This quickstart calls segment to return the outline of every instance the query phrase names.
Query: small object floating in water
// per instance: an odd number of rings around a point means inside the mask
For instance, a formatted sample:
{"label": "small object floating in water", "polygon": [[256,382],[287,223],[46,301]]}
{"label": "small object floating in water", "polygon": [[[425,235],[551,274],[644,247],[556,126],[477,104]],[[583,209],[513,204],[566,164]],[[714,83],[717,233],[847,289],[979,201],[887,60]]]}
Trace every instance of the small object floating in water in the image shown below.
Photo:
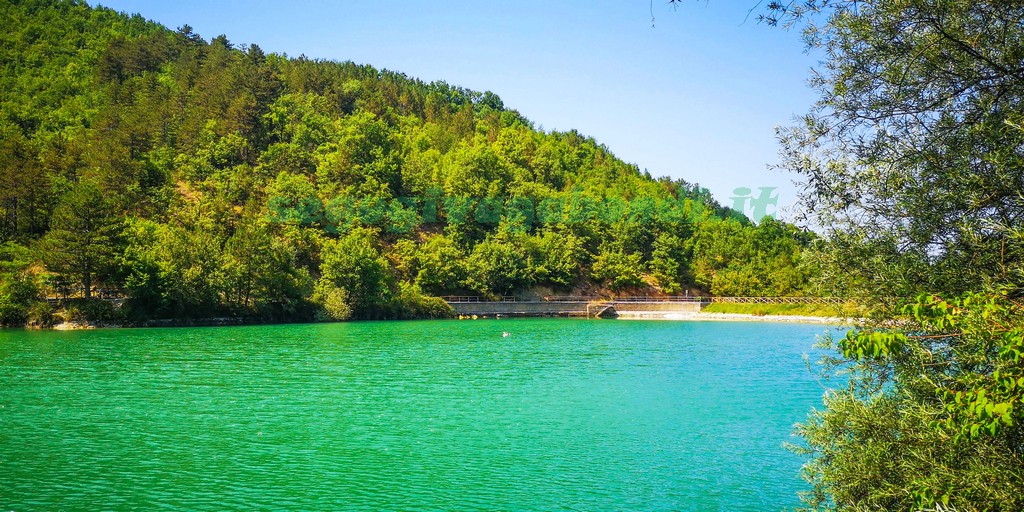
{"label": "small object floating in water", "polygon": [[510,332],[506,331],[503,331],[502,336],[503,337],[509,337],[511,336]]}

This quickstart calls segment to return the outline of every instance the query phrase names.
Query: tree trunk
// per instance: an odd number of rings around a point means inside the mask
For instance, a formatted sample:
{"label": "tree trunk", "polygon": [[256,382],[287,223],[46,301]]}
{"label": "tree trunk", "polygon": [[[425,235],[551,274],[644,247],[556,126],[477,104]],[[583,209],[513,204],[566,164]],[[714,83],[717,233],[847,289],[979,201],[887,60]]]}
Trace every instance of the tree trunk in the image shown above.
{"label": "tree trunk", "polygon": [[86,300],[91,299],[91,272],[86,271],[83,275],[84,296]]}

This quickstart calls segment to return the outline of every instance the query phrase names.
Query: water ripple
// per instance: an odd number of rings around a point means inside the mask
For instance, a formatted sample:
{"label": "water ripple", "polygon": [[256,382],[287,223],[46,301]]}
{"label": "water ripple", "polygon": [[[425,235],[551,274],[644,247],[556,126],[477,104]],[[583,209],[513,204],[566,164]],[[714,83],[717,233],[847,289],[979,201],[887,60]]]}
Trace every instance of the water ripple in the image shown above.
{"label": "water ripple", "polygon": [[18,331],[0,333],[0,510],[47,510],[761,510],[795,506],[800,460],[782,449],[793,423],[819,402],[822,391],[800,359],[822,327],[797,325],[549,320],[496,321],[448,321],[46,333]]}

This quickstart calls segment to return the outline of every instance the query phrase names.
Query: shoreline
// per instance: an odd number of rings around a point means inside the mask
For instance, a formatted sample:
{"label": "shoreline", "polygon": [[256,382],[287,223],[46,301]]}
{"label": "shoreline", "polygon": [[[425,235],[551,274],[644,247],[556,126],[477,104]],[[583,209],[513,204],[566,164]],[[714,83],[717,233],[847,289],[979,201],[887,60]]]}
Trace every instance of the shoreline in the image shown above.
{"label": "shoreline", "polygon": [[798,315],[757,315],[741,313],[707,313],[703,312],[693,313],[633,312],[620,312],[617,319],[624,320],[654,320],[677,321],[734,321],[757,322],[790,323],[803,323],[833,325],[854,325],[858,319],[841,317],[825,317]]}
{"label": "shoreline", "polygon": [[[759,315],[735,313],[710,313],[648,312],[622,312],[613,319],[630,321],[645,320],[703,322],[701,321],[721,322],[726,321],[818,324],[842,326],[854,325],[858,319],[839,317],[824,317],[793,315]],[[248,323],[227,321],[224,317],[205,321],[154,322],[147,325],[92,324],[85,322],[66,322],[47,327],[25,327],[26,329],[64,331],[101,329],[183,327],[223,327],[252,325]],[[510,315],[481,315],[477,318],[482,320],[491,319],[530,318],[526,316]],[[297,322],[262,322],[261,325],[283,325]],[[562,318],[580,318],[562,316]]]}

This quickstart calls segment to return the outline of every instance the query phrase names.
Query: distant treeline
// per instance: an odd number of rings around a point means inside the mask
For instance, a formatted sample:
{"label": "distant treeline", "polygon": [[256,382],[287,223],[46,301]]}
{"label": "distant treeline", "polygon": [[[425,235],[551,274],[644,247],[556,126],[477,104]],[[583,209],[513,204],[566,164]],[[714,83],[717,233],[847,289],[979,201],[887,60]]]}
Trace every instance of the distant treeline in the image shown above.
{"label": "distant treeline", "polygon": [[[0,222],[0,321],[7,325],[50,322],[53,311],[43,297],[105,288],[125,295],[124,307],[115,310],[83,300],[61,314],[134,320],[234,315],[286,320],[444,316],[449,308],[434,296],[450,294],[500,295],[530,291],[675,294],[687,290],[733,295],[802,294],[813,277],[807,252],[814,235],[770,218],[758,224],[716,202],[706,189],[682,180],[656,179],[615,157],[606,147],[578,132],[543,132],[491,92],[476,92],[440,82],[429,83],[367,65],[267,54],[256,45],[234,45],[224,35],[206,41],[185,25],[176,30],[79,1],[5,1],[5,29],[0,35]],[[445,198],[430,211],[426,198]]]}

